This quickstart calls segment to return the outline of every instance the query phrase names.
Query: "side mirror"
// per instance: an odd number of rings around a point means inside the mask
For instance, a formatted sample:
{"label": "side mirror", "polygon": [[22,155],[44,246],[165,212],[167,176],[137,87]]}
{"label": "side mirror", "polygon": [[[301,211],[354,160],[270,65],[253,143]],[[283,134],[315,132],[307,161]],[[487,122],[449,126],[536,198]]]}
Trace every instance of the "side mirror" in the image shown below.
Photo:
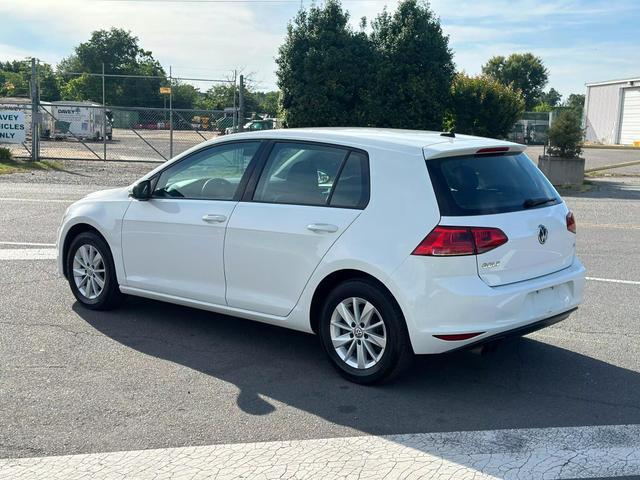
{"label": "side mirror", "polygon": [[142,180],[134,185],[131,194],[132,197],[139,200],[148,200],[151,196],[151,180]]}

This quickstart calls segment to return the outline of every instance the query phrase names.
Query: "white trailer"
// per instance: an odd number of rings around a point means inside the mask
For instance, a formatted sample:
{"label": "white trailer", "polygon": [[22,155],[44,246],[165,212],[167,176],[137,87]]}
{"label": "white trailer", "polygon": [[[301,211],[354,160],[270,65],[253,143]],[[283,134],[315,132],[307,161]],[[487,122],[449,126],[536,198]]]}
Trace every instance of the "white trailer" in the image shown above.
{"label": "white trailer", "polygon": [[58,101],[51,104],[51,108],[54,119],[54,126],[51,137],[56,139],[73,137],[74,138],[100,140],[103,135],[103,127],[107,139],[111,140],[112,136],[112,127],[108,110],[106,114],[101,105],[91,102],[80,102]]}

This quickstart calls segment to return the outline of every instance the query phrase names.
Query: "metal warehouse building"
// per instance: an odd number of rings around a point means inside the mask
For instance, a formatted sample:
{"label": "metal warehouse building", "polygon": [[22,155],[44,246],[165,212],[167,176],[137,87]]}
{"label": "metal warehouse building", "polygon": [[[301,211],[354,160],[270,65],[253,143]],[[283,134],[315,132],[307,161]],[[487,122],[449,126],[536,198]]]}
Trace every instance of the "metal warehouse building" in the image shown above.
{"label": "metal warehouse building", "polygon": [[628,79],[588,83],[585,101],[585,117],[586,141],[595,143],[629,145],[640,141],[640,77]]}

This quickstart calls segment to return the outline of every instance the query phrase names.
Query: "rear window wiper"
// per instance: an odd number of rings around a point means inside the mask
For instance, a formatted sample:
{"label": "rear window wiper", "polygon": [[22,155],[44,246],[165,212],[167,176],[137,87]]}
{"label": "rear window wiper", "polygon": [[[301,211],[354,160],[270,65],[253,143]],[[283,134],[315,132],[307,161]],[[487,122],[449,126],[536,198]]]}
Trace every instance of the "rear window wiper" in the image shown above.
{"label": "rear window wiper", "polygon": [[553,202],[555,203],[558,200],[555,198],[535,198],[531,199],[526,199],[523,204],[522,206],[526,209],[547,204]]}

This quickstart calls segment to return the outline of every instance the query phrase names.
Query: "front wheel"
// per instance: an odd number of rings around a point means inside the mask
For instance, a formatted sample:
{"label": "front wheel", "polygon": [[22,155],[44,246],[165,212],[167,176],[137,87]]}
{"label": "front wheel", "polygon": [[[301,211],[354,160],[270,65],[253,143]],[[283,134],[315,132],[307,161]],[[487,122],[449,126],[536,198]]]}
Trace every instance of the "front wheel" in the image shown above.
{"label": "front wheel", "polygon": [[319,325],[319,331],[322,344],[332,363],[344,377],[355,383],[368,384],[389,380],[399,374],[410,364],[413,354],[403,316],[393,298],[373,282],[359,279],[342,283],[329,294],[323,306]]}
{"label": "front wheel", "polygon": [[72,292],[78,301],[86,307],[95,310],[106,310],[114,308],[121,302],[123,295],[119,289],[113,259],[109,248],[105,241],[98,235],[92,232],[84,232],[75,237],[71,243],[67,257],[67,276]]}

